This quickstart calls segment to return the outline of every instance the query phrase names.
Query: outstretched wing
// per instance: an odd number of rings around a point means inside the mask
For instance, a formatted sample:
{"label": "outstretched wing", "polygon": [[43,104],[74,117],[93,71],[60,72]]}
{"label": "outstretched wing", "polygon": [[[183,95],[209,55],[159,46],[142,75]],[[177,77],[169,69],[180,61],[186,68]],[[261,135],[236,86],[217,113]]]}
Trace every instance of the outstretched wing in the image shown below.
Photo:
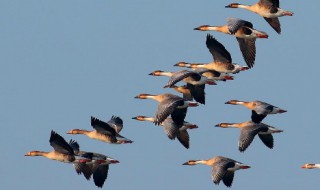
{"label": "outstretched wing", "polygon": [[[212,179],[215,184],[219,184],[222,179],[225,178],[224,182],[225,181],[229,181],[227,182],[231,183],[229,182],[230,180],[232,184],[232,180],[230,175],[229,177],[227,173],[229,173],[226,169],[234,167],[234,162],[232,162],[225,160],[221,160],[221,161],[216,163],[212,168]],[[227,174],[227,177],[226,175]]]}
{"label": "outstretched wing", "polygon": [[171,117],[174,122],[178,125],[183,125],[183,123],[187,113],[187,109],[189,108],[176,108],[176,110],[175,108],[171,114]]}
{"label": "outstretched wing", "polygon": [[238,38],[237,36],[236,40],[237,38],[238,43],[244,59],[249,68],[252,68],[254,64],[255,60],[256,52],[255,42],[255,38],[250,39]]}
{"label": "outstretched wing", "polygon": [[71,139],[69,142],[69,144],[72,148],[75,154],[77,154],[79,152],[80,148],[79,143],[78,145],[77,141]]}
{"label": "outstretched wing", "polygon": [[279,19],[277,17],[275,18],[270,18],[264,17],[264,18],[275,31],[279,34],[281,33],[281,27]]}
{"label": "outstretched wing", "polygon": [[190,146],[189,141],[190,137],[189,139],[189,135],[187,131],[188,130],[180,130],[178,135],[177,137],[179,141],[184,147],[188,149]]}
{"label": "outstretched wing", "polygon": [[114,136],[116,135],[116,132],[114,128],[113,128],[107,123],[96,118],[91,116],[91,126],[100,133],[107,135]]}
{"label": "outstretched wing", "polygon": [[101,164],[97,167],[96,167],[93,173],[93,177],[95,185],[98,187],[102,188],[106,179],[107,179],[109,167],[109,164]]}
{"label": "outstretched wing", "polygon": [[49,140],[50,144],[54,149],[56,151],[65,154],[74,155],[74,152],[72,148],[65,140],[65,139],[54,131],[52,129],[50,138]]}
{"label": "outstretched wing", "polygon": [[154,123],[157,125],[158,125],[164,121],[176,108],[179,104],[181,102],[177,101],[173,101],[170,99],[166,99],[159,103],[158,108],[156,114]]}
{"label": "outstretched wing", "polygon": [[120,117],[116,116],[112,116],[111,118],[107,123],[113,128],[114,128],[117,133],[118,133],[122,130],[123,126],[123,121]]}
{"label": "outstretched wing", "polygon": [[274,140],[272,134],[258,134],[258,135],[261,140],[268,148],[272,149],[274,145]]}
{"label": "outstretched wing", "polygon": [[167,134],[168,138],[172,140],[176,138],[178,134],[179,130],[179,126],[176,124],[175,123],[171,118],[168,118],[164,120],[162,124],[165,132]]}
{"label": "outstretched wing", "polygon": [[258,126],[254,127],[249,126],[251,127],[246,127],[241,129],[239,141],[238,143],[239,149],[240,152],[244,152],[252,142],[255,136],[261,131],[261,127]]}
{"label": "outstretched wing", "polygon": [[201,85],[194,85],[187,83],[187,87],[189,88],[190,92],[194,99],[196,101],[202,104],[205,104],[205,84]]}
{"label": "outstretched wing", "polygon": [[218,62],[222,62],[231,63],[232,61],[231,55],[230,54],[221,43],[216,40],[212,35],[208,34],[207,33],[206,45],[213,57],[214,61]]}
{"label": "outstretched wing", "polygon": [[86,179],[89,180],[91,178],[92,172],[92,167],[91,167],[85,163],[75,163],[73,164],[76,171],[78,175],[79,175],[83,174]]}
{"label": "outstretched wing", "polygon": [[252,110],[251,120],[256,123],[259,123],[268,115],[264,114],[258,114],[256,111]]}
{"label": "outstretched wing", "polygon": [[222,179],[224,184],[228,187],[231,187],[232,185],[233,180],[234,176],[234,172],[230,171],[227,171]]}

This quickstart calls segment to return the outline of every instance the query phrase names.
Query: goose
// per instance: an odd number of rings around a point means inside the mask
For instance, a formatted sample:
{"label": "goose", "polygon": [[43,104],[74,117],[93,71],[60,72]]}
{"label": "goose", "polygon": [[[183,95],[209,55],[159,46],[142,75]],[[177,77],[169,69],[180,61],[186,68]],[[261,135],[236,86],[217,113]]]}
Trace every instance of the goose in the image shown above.
{"label": "goose", "polygon": [[268,38],[268,34],[262,31],[257,30],[253,28],[253,24],[251,22],[236,18],[227,18],[227,24],[223,26],[217,26],[203,25],[193,29],[195,30],[206,31],[212,30],[235,36],[237,40],[244,59],[249,68],[252,68],[255,62],[256,50],[255,44],[256,38]]}
{"label": "goose", "polygon": [[259,0],[258,2],[252,5],[245,5],[237,3],[232,3],[224,7],[229,8],[240,8],[248,10],[257,14],[263,17],[275,31],[279,34],[281,33],[281,26],[278,17],[287,16],[293,16],[294,13],[289,11],[284,10],[279,7],[279,0]]}
{"label": "goose", "polygon": [[313,169],[320,168],[320,164],[316,164],[312,163],[313,164],[305,164],[301,166],[301,168],[306,169]]}
{"label": "goose", "polygon": [[258,135],[261,140],[268,148],[272,149],[274,145],[274,142],[272,134],[275,133],[279,133],[284,131],[282,130],[277,129],[274,127],[270,126],[263,123],[258,124],[252,121],[246,121],[248,122],[238,123],[222,123],[215,125],[216,127],[227,128],[239,128],[240,130],[240,135],[238,143],[238,147],[240,152],[244,152],[249,146],[252,142],[255,136]]}
{"label": "goose", "polygon": [[58,161],[66,163],[71,163],[86,162],[91,160],[85,158],[76,156],[71,146],[66,142],[64,138],[54,131],[52,130],[51,132],[49,141],[54,150],[50,152],[40,151],[31,151],[25,154],[25,156],[42,156],[52,160]]}
{"label": "goose", "polygon": [[167,72],[159,70],[157,70],[152,72],[148,75],[157,76],[166,76],[170,77],[169,81],[168,82],[164,87],[165,88],[171,87],[177,83],[181,81],[183,81],[187,83],[187,84],[198,85],[202,85],[207,84],[212,85],[216,85],[215,81],[210,79],[207,79],[207,77],[200,75],[203,73],[195,72],[196,71],[183,70],[175,72]]}
{"label": "goose", "polygon": [[232,185],[235,171],[242,169],[247,169],[251,167],[242,163],[226,157],[221,156],[217,156],[210,159],[204,160],[190,160],[182,164],[191,166],[199,164],[202,164],[207,165],[212,167],[212,172],[211,172],[213,183],[217,185],[219,184],[221,180],[222,180],[224,184],[228,187],[231,187]]}
{"label": "goose", "polygon": [[90,138],[104,142],[114,144],[123,144],[132,143],[133,141],[129,139],[118,134],[116,130],[122,130],[120,129],[115,127],[115,123],[120,121],[114,121],[119,119],[120,118],[116,117],[113,116],[109,122],[105,122],[96,118],[92,116],[91,117],[91,126],[95,129],[91,131],[90,131],[82,129],[73,129],[67,132],[67,134],[77,135],[78,134],[82,134],[87,136]]}
{"label": "goose", "polygon": [[206,45],[213,57],[213,61],[208,64],[200,63],[193,63],[179,62],[174,65],[175,66],[180,67],[184,67],[196,69],[203,68],[209,70],[213,70],[222,73],[231,73],[235,74],[240,72],[241,71],[248,70],[248,67],[244,67],[240,65],[232,63],[232,59],[230,54],[221,43],[216,40],[212,35],[208,34],[206,40]]}
{"label": "goose", "polygon": [[198,102],[194,102],[188,101],[176,95],[174,95],[169,93],[166,93],[162,94],[155,95],[149,94],[140,94],[136,96],[135,97],[135,98],[140,99],[151,99],[155,100],[159,102],[157,111],[156,112],[154,123],[157,125],[160,125],[170,114],[172,119],[177,125],[182,125],[186,116],[187,111],[187,107],[194,107],[198,106]]}
{"label": "goose", "polygon": [[157,76],[170,76],[170,78],[168,82],[164,87],[165,88],[170,87],[170,88],[174,87],[175,84],[182,80],[187,83],[187,86],[190,91],[191,94],[196,101],[202,104],[205,104],[205,84],[213,85],[217,85],[216,84],[213,79],[207,79],[207,77],[200,75],[203,73],[201,72],[197,72],[185,70],[183,70],[176,72],[166,72],[159,70],[157,70],[152,72],[148,75]]}
{"label": "goose", "polygon": [[[177,125],[171,118],[167,118],[159,125],[163,126],[165,132],[170,140],[174,140],[176,137],[182,145],[186,148],[188,149],[190,146],[189,139],[189,135],[187,131],[187,129],[193,129],[198,128],[198,126],[185,121],[184,120],[183,125]],[[154,122],[155,118],[151,117],[143,116],[138,116],[131,118],[140,121],[145,121]]]}
{"label": "goose", "polygon": [[276,114],[288,112],[285,110],[280,108],[264,102],[257,100],[249,102],[236,100],[230,100],[226,102],[225,103],[225,104],[238,105],[242,105],[246,107],[251,110],[252,110],[251,120],[256,123],[260,123],[268,114]]}

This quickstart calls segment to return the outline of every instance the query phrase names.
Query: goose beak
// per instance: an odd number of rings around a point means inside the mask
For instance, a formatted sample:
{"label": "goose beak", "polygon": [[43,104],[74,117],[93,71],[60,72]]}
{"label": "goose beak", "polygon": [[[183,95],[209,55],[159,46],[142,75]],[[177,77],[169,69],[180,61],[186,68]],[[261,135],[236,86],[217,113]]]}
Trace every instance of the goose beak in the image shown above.
{"label": "goose beak", "polygon": [[268,36],[267,34],[262,34],[258,33],[255,35],[259,38],[266,38],[267,40]]}

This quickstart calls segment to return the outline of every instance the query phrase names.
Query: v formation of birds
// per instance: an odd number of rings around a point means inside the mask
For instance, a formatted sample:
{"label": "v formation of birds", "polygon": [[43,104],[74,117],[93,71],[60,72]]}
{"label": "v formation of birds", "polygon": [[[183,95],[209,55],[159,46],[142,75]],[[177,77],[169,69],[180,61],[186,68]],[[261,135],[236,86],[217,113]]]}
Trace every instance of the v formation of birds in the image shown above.
{"label": "v formation of birds", "polygon": [[[234,80],[232,75],[246,70],[252,69],[255,63],[256,52],[255,41],[258,38],[268,38],[268,34],[264,32],[254,29],[251,22],[235,18],[227,18],[227,24],[222,26],[201,25],[193,30],[208,31],[212,30],[235,36],[238,42],[241,53],[247,66],[243,66],[233,63],[231,56],[222,43],[209,34],[207,34],[206,41],[206,46],[213,57],[213,61],[207,64],[180,62],[174,65],[178,67],[190,68],[191,70],[186,69],[175,72],[170,72],[159,70],[152,71],[149,75],[156,76],[166,76],[170,78],[163,88],[171,88],[182,94],[182,97],[169,93],[160,94],[156,95],[144,93],[135,96],[135,98],[142,99],[152,99],[158,101],[158,107],[154,117],[138,115],[132,118],[138,121],[148,121],[157,125],[161,125],[169,139],[173,140],[177,138],[180,143],[186,148],[190,148],[188,130],[198,128],[196,124],[188,123],[185,119],[188,107],[198,106],[200,104],[205,104],[205,85],[216,85],[217,81],[221,81]],[[49,159],[67,163],[72,163],[77,173],[82,174],[88,180],[92,177],[95,185],[102,188],[107,178],[110,164],[116,164],[120,161],[99,153],[89,152],[80,150],[80,146],[76,141],[71,139],[69,143],[61,136],[52,130],[49,141],[54,150],[50,152],[38,151],[31,151],[25,154],[25,156],[43,156]],[[226,128],[240,128],[240,136],[238,142],[238,148],[240,152],[244,152],[249,146],[255,137],[258,136],[264,145],[271,149],[274,147],[273,134],[283,132],[281,130],[261,122],[267,115],[284,113],[287,111],[278,107],[258,100],[252,101],[229,100],[224,104],[237,105],[241,105],[251,110],[251,120],[240,123],[219,123],[215,127]],[[123,120],[119,117],[113,115],[108,123],[91,116],[91,126],[95,129],[91,131],[83,129],[72,129],[66,133],[71,135],[82,134],[88,136],[89,138],[112,144],[122,144],[133,143],[133,141],[119,134],[123,127]],[[204,164],[212,167],[212,179],[215,184],[219,184],[221,180],[228,187],[232,186],[235,171],[241,169],[247,169],[251,167],[233,159],[221,156],[216,156],[209,159],[187,161],[182,165],[189,165]],[[248,10],[262,16],[273,29],[280,35],[281,29],[279,17],[286,16],[292,16],[293,13],[280,8],[279,4],[279,0],[259,0],[256,4],[250,5],[245,5],[237,3],[232,3],[226,6],[226,8],[240,8]],[[320,164],[304,164],[301,168],[320,168]],[[177,83],[182,81],[186,83],[184,86],[176,86]]]}

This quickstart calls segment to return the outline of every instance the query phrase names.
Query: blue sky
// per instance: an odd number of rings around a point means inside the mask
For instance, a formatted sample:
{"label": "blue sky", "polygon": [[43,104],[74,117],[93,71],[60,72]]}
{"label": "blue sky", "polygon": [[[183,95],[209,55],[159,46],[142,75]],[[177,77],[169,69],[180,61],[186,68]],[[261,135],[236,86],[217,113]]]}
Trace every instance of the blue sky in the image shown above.
{"label": "blue sky", "polygon": [[[190,159],[206,159],[219,155],[232,158],[252,166],[249,170],[237,171],[232,188],[252,190],[257,189],[319,189],[319,170],[303,170],[299,168],[303,163],[320,162],[320,154],[318,150],[319,117],[317,107],[319,107],[318,72],[320,67],[317,62],[319,25],[312,24],[319,16],[318,3],[281,1],[280,7],[295,12],[293,17],[281,17],[282,34],[278,35],[260,16],[244,10],[223,8],[233,1],[169,1],[153,2],[145,0],[138,0],[134,2],[97,0],[93,1],[77,0],[61,0],[51,1],[35,0],[23,1],[11,0],[2,2],[0,8],[1,27],[0,60],[1,65],[0,74],[1,99],[0,120],[3,130],[0,140],[1,159],[0,166],[1,186],[7,189],[57,189],[86,189],[95,187],[92,180],[87,182],[83,176],[78,176],[70,164],[60,163],[43,158],[22,156],[30,150],[52,151],[48,141],[52,128],[67,140],[71,138],[79,142],[81,149],[105,154],[119,160],[119,164],[110,166],[109,176],[103,188],[108,189],[227,189],[223,184],[216,186],[211,181],[210,168],[202,165],[190,167],[180,165]],[[206,88],[207,97],[206,104],[189,110],[186,120],[198,124],[199,129],[190,131],[191,147],[188,151],[176,141],[169,141],[161,128],[150,123],[132,120],[132,116],[141,115],[154,116],[157,104],[150,100],[139,100],[132,98],[139,93],[149,93],[154,94],[174,91],[161,88],[167,82],[167,78],[153,77],[147,74],[157,69],[168,71],[178,71],[173,65],[178,61],[199,62],[210,62],[212,58],[205,45],[206,32],[193,31],[193,28],[203,24],[224,25],[227,17],[235,17],[251,21],[256,29],[269,33],[269,38],[256,41],[257,51],[256,61],[254,69],[235,75],[235,81],[230,81]],[[250,119],[250,111],[242,107],[225,105],[224,102],[231,99],[248,100],[261,100],[288,110],[285,114],[268,116],[263,122],[284,130],[285,133],[275,134],[275,149],[269,150],[256,138],[244,154],[237,150],[239,130],[215,128],[214,125],[221,122],[242,122]],[[124,121],[123,135],[133,140],[133,144],[119,145],[112,145],[90,139],[84,136],[72,136],[64,133],[73,128],[91,129],[90,122],[91,115],[107,121],[112,115],[119,115]],[[244,65],[244,61],[234,37],[210,31],[231,53],[234,62]],[[248,5],[256,1],[237,1]]]}

